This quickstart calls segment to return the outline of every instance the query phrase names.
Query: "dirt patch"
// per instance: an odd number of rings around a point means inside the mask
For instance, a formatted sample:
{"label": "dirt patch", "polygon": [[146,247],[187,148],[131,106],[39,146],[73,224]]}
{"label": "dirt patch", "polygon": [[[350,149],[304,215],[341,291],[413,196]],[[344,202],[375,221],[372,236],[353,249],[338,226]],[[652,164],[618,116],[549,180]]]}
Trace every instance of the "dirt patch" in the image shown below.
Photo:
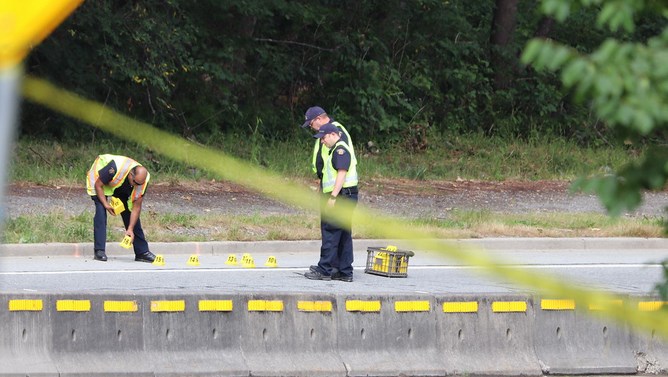
{"label": "dirt patch", "polygon": [[[605,213],[604,209],[596,196],[581,193],[573,194],[569,192],[569,181],[512,181],[494,182],[465,180],[449,181],[427,181],[372,179],[362,183],[360,187],[360,204],[389,214],[406,217],[446,217],[450,210],[479,210],[508,213],[562,212],[567,213]],[[155,184],[151,186],[144,209],[158,213],[180,213],[265,214],[299,213],[299,211],[237,185],[226,182],[198,182],[185,185]],[[82,186],[41,186],[32,184],[14,183],[7,188],[7,213],[11,218],[25,214],[47,213],[59,210],[69,214],[79,214],[93,211],[93,204]],[[643,205],[627,216],[663,216],[668,202],[668,191],[645,193]]]}

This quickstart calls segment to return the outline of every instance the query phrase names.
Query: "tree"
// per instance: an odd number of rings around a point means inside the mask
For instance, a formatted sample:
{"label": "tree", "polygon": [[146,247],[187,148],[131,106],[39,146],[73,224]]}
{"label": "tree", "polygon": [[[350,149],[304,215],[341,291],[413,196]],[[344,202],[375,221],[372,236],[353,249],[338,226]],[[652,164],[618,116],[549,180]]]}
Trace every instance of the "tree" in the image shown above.
{"label": "tree", "polygon": [[[640,0],[543,0],[542,11],[562,22],[582,6],[598,6],[597,27],[605,27],[617,34],[617,38],[608,37],[597,49],[588,54],[580,52],[572,46],[541,38],[534,39],[528,43],[522,56],[522,61],[538,69],[561,72],[561,79],[565,87],[573,91],[576,99],[581,102],[588,101],[595,112],[608,126],[630,142],[655,137],[660,141],[649,148],[644,156],[615,172],[607,172],[575,181],[574,188],[596,193],[612,215],[619,215],[622,211],[635,208],[642,202],[642,190],[660,190],[665,188],[668,177],[668,148],[666,141],[668,126],[668,29],[666,21],[668,14],[668,4],[664,1]],[[646,42],[627,42],[627,37],[636,31],[636,20],[645,17],[654,17],[659,13],[662,18],[662,27],[646,37]],[[665,299],[668,294],[668,260],[663,263],[665,281],[656,288]],[[667,233],[668,222],[664,222]]]}
{"label": "tree", "polygon": [[496,89],[505,89],[508,87],[516,60],[514,54],[508,54],[507,47],[512,40],[516,25],[517,5],[519,0],[496,0],[490,37],[490,42],[491,56],[490,61],[495,72],[494,79],[494,85]]}

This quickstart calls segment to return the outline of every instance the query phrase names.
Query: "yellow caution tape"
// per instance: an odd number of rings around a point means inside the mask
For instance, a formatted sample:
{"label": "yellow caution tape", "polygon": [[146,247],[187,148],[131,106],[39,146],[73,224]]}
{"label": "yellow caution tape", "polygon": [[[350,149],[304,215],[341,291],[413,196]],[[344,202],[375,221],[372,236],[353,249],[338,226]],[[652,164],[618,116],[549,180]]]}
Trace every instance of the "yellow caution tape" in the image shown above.
{"label": "yellow caution tape", "polygon": [[[94,126],[117,137],[138,143],[182,163],[207,170],[222,179],[237,183],[286,204],[317,213],[325,199],[303,186],[287,181],[281,176],[262,168],[232,157],[222,152],[192,142],[115,112],[98,103],[84,99],[68,91],[59,89],[45,81],[28,76],[23,81],[24,98]],[[405,220],[390,218],[342,199],[338,211],[326,212],[323,219],[350,229],[350,217],[354,223],[370,224],[379,238],[406,240],[415,250],[432,251],[465,265],[476,266],[492,277],[502,279],[531,289],[541,295],[549,297],[565,297],[602,309],[588,313],[615,320],[620,323],[627,323],[634,328],[656,333],[668,338],[668,317],[662,313],[641,311],[631,302],[620,307],[611,303],[623,297],[608,292],[584,289],[543,273],[505,265],[480,248],[436,239],[434,235],[414,227]]]}
{"label": "yellow caution tape", "polygon": [[16,65],[26,56],[30,49],[38,44],[77,7],[84,0],[31,0],[27,1],[3,0],[0,4],[0,68]]}

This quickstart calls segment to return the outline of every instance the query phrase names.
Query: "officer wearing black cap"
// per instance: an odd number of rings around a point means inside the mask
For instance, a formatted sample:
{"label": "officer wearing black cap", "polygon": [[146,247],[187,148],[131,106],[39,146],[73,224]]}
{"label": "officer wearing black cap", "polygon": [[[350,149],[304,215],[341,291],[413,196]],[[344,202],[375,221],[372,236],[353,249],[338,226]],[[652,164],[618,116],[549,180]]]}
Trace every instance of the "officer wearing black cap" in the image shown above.
{"label": "officer wearing black cap", "polygon": [[[305,114],[305,121],[302,125],[302,128],[311,127],[315,132],[319,131],[320,127],[325,124],[330,123],[337,127],[342,132],[341,137],[343,140],[350,148],[354,152],[352,140],[346,128],[340,123],[330,118],[323,108],[318,106],[308,108]],[[329,153],[329,148],[319,141],[321,140],[316,140],[313,151],[312,158],[312,170],[317,175],[318,179],[322,179],[322,171],[324,163],[324,159]]]}
{"label": "officer wearing black cap", "polygon": [[[315,106],[307,109],[304,123],[300,126],[303,128],[309,127],[315,131],[318,132],[322,125],[330,123],[337,127],[341,132],[341,137],[351,150],[354,153],[353,143],[347,130],[342,124],[332,119],[321,106]],[[312,171],[316,174],[319,180],[322,180],[324,161],[329,155],[330,149],[319,139],[315,141],[313,150],[311,163],[312,167]],[[321,220],[321,233],[324,232],[325,223]],[[312,265],[310,270],[315,271],[318,266]]]}
{"label": "officer wearing black cap", "polygon": [[[341,137],[342,133],[339,128],[330,122],[321,126],[314,136],[328,148],[329,152],[324,160],[321,183],[321,190],[324,195],[328,196],[327,205],[322,211],[332,211],[337,209],[336,203],[339,198],[343,197],[356,204],[358,198],[358,178],[356,166],[357,162],[354,152]],[[352,229],[323,221],[321,253],[318,265],[306,272],[304,277],[314,280],[338,280],[352,283],[353,277],[353,250]]]}

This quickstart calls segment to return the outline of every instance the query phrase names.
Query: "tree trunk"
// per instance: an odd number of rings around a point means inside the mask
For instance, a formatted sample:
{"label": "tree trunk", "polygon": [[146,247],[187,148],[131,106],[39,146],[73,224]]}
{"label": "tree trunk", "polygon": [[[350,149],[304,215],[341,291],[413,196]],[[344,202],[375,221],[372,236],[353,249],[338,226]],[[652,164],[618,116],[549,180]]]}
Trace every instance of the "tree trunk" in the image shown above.
{"label": "tree trunk", "polygon": [[509,50],[515,29],[516,23],[517,7],[519,0],[496,0],[495,8],[493,18],[490,39],[490,59],[494,73],[494,85],[496,90],[505,89],[509,87],[513,77],[514,67],[518,64],[514,52]]}
{"label": "tree trunk", "polygon": [[545,17],[542,17],[534,34],[534,37],[541,38],[547,38],[551,31],[552,27],[555,23],[555,19],[551,17],[543,16]]}

